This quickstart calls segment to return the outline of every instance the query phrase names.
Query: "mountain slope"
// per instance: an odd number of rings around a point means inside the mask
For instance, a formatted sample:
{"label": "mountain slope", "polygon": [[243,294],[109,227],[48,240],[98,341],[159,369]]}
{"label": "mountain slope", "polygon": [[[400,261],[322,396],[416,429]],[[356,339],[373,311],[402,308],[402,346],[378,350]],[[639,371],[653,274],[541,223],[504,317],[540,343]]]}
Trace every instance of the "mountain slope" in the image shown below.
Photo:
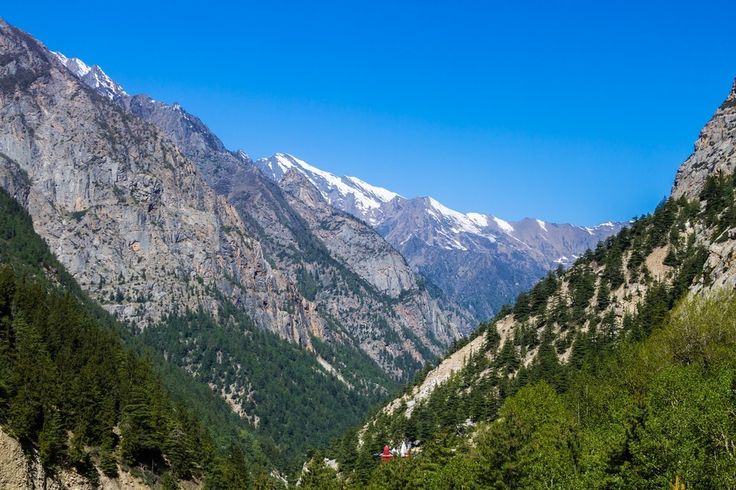
{"label": "mountain slope", "polygon": [[[195,488],[205,482],[230,486],[236,484],[222,476],[222,472],[251,479],[250,472],[264,467],[265,458],[256,445],[248,446],[248,462],[243,459],[228,459],[186,407],[173,400],[150,363],[124,346],[119,334],[121,328],[88,299],[34,231],[30,217],[4,191],[0,190],[0,448],[0,485],[5,488],[94,488],[144,487],[158,482],[169,485],[180,480]],[[179,388],[183,393],[189,389],[185,378],[180,378]]]}
{"label": "mountain slope", "polygon": [[560,266],[568,266],[583,252],[622,228],[622,223],[606,223],[592,228],[546,223],[540,220],[526,219],[516,222],[508,222],[494,216],[477,213],[459,213],[428,197],[408,199],[384,188],[373,186],[355,177],[340,177],[320,169],[293,156],[279,153],[269,158],[258,159],[253,163],[275,182],[281,182],[287,174],[295,171],[303,175],[332,206],[359,218],[372,226],[405,257],[412,268],[437,286],[451,299],[469,310],[478,321],[487,319],[504,304],[513,300],[519,293],[528,289],[548,271]]}
{"label": "mountain slope", "polygon": [[[275,269],[266,257],[258,239],[249,230],[236,209],[210,188],[192,161],[161,130],[122,109],[119,102],[90,89],[34,38],[0,21],[0,184],[33,216],[33,226],[81,286],[107,310],[149,341],[173,365],[185,369],[194,379],[228,403],[240,420],[209,412],[210,401],[199,391],[197,404],[220,433],[250,430],[263,440],[274,463],[284,466],[312,444],[317,444],[340,431],[344,424],[354,423],[377,398],[393,388],[395,382],[360,351],[319,343],[323,321],[289,276]],[[288,418],[292,433],[282,433],[277,425],[264,422]],[[166,375],[173,392],[181,392],[181,378]],[[293,383],[288,390],[271,382],[279,375]],[[271,333],[312,347],[311,352],[275,337]],[[406,370],[413,369],[423,361],[412,359]],[[176,326],[193,335],[177,335]],[[292,410],[291,404],[299,404],[302,410]]]}
{"label": "mountain slope", "polygon": [[[312,337],[320,338],[336,346],[362,349],[394,378],[405,377],[439,353],[472,324],[466,313],[438,295],[430,295],[403,258],[372,229],[353,217],[317,201],[307,203],[309,190],[285,192],[262,175],[243,152],[230,153],[222,143],[200,120],[177,105],[168,105],[140,95],[119,99],[125,109],[160,128],[197,166],[205,180],[235,207],[250,233],[258,239],[268,260],[297,286],[301,297],[296,299],[308,310],[317,312],[307,330],[280,331],[282,335],[310,347]],[[316,212],[320,222],[313,219]]]}
{"label": "mountain slope", "polygon": [[[35,226],[82,286],[119,318],[138,322],[140,326],[154,323],[183,303],[210,308],[216,303],[212,288],[248,310],[258,324],[265,327],[290,323],[309,324],[309,313],[287,315],[282,306],[291,292],[289,282],[271,269],[257,242],[246,231],[235,210],[206,186],[194,167],[171,142],[150,125],[123,113],[117,106],[88,89],[35,40],[5,24],[0,24],[0,47],[4,62],[0,87],[0,116],[2,120],[0,177],[4,186],[31,212]],[[275,296],[284,298],[280,302],[269,301]]]}
{"label": "mountain slope", "polygon": [[[728,449],[734,437],[730,387],[736,378],[731,360],[736,349],[733,319],[736,228],[736,184],[733,155],[736,132],[736,85],[701,133],[692,156],[679,168],[672,198],[662,203],[653,214],[639,219],[576,261],[569,270],[550,274],[464,344],[334,450],[349,478],[364,482],[410,475],[431,486],[444,478],[457,478],[469,485],[537,488],[540,477],[553,486],[589,488],[614,486],[652,488],[683,481],[688,487],[730,487],[736,460]],[[422,450],[415,462],[384,471],[373,470],[368,453],[379,451],[383,444],[398,444],[405,439],[421,439]],[[699,297],[672,311],[690,292]],[[670,400],[670,393],[697,392]],[[723,442],[708,443],[714,436]]]}

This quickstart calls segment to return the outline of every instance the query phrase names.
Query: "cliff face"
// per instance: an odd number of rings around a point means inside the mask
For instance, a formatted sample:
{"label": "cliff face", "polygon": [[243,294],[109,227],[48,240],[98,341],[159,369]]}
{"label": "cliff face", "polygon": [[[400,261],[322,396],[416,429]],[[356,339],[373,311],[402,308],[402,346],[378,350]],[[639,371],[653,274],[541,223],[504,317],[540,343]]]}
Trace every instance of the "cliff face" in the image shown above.
{"label": "cliff face", "polygon": [[82,286],[119,318],[144,326],[157,322],[164,314],[183,307],[213,310],[220,294],[247,310],[259,325],[298,340],[305,338],[318,322],[301,301],[295,287],[265,261],[260,245],[247,231],[236,210],[208,187],[191,161],[154,126],[128,114],[107,98],[94,92],[72,74],[37,41],[6,24],[0,25],[0,184],[20,201],[34,218],[34,226]]}
{"label": "cliff face", "polygon": [[472,327],[472,319],[460,308],[439,296],[430,294],[401,255],[368,225],[348,214],[337,210],[324,200],[315,187],[300,174],[293,172],[282,186],[265,177],[244,152],[229,152],[222,143],[200,120],[177,105],[163,104],[143,95],[121,98],[123,108],[160,128],[197,166],[204,179],[237,210],[247,229],[260,243],[269,262],[295,284],[304,303],[314,311],[320,323],[311,332],[323,339],[360,348],[393,376],[406,376],[413,365],[417,367],[439,353],[455,339]]}
{"label": "cliff face", "polygon": [[726,174],[731,173],[736,169],[736,79],[726,99],[716,111],[711,119],[702,130],[695,143],[693,152],[677,171],[671,195],[676,198],[683,196],[690,198],[696,198],[704,186],[708,176],[718,173]]}
{"label": "cliff face", "polygon": [[392,377],[403,378],[438,354],[473,324],[462,309],[428,291],[401,256],[369,226],[321,201],[309,201],[307,194],[286,192],[263,175],[243,152],[230,152],[202,122],[176,104],[167,105],[144,96],[129,96],[97,66],[90,68],[82,62],[47,50],[40,43],[4,23],[0,35],[2,74],[0,98],[0,183],[31,212],[36,228],[83,287],[108,310],[140,327],[158,324],[167,314],[201,308],[215,315],[222,299],[233,303],[252,317],[258,326],[311,349],[313,337],[363,350]]}
{"label": "cliff face", "polygon": [[[419,348],[417,360],[426,360],[426,354],[420,354],[423,348],[436,353],[467,331],[472,322],[465,311],[453,305],[441,295],[432,295],[420,280],[403,257],[369,226],[354,217],[331,206],[304,175],[292,170],[285,175],[280,184],[290,205],[294,209],[313,235],[319,239],[332,257],[367,284],[359,295],[348,286],[344,295],[337,295],[338,301],[318,294],[318,303],[337,317],[344,317],[349,310],[349,317],[360,320],[368,326],[382,316],[386,324],[401,340],[403,346],[409,346],[412,351]],[[386,342],[370,330],[356,333],[360,345],[375,358],[379,358]],[[350,283],[350,275],[338,271],[346,280]],[[353,304],[348,310],[342,310],[347,304],[344,299]],[[411,334],[421,342],[416,346]]]}
{"label": "cliff face", "polygon": [[[676,198],[682,197],[699,200],[709,178],[713,176],[731,176],[736,170],[736,79],[730,93],[703,129],[695,143],[693,153],[678,169],[672,191],[672,196]],[[711,288],[734,287],[736,283],[736,227],[736,222],[718,227],[716,236],[707,243],[708,257],[706,266],[710,272],[711,283],[696,288]],[[701,204],[705,206],[714,205],[706,199]],[[710,199],[715,201],[715,196]]]}
{"label": "cliff face", "polygon": [[396,299],[403,291],[418,288],[417,278],[402,256],[372,229],[348,214],[338,211],[329,204],[303,174],[292,170],[284,178],[281,185],[286,192],[288,201],[291,206],[308,225],[311,232],[321,240],[332,255],[351,269],[382,293]]}

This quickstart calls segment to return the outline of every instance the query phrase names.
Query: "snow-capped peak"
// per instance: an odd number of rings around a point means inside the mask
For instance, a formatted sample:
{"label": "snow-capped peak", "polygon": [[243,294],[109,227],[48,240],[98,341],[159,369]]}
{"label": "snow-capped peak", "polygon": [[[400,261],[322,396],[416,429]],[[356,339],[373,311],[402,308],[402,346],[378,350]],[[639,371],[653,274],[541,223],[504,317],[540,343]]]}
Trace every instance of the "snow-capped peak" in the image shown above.
{"label": "snow-capped peak", "polygon": [[78,77],[81,78],[88,74],[92,69],[85,63],[81,60],[77,58],[70,58],[66,57],[63,53],[57,52],[52,52],[68,69]]}
{"label": "snow-capped peak", "polygon": [[294,167],[293,161],[285,154],[278,153],[274,156],[274,160],[273,164],[277,165],[279,169],[282,174],[280,177],[284,174],[288,172],[288,170]]}
{"label": "snow-capped peak", "polygon": [[591,240],[599,236],[609,236],[618,225],[608,222],[589,228],[550,224],[538,219],[527,219],[512,223],[492,215],[474,212],[463,213],[450,208],[431,197],[406,198],[387,189],[370,184],[355,176],[341,177],[318,168],[294,156],[284,153],[277,153],[270,157],[259,159],[253,162],[266,176],[277,182],[281,181],[286,173],[293,170],[300,172],[320,193],[329,204],[389,233],[397,247],[403,247],[410,239],[414,243],[422,242],[431,247],[462,252],[485,250],[500,246],[522,251],[526,254],[536,249],[541,241],[556,255],[547,258],[550,262],[567,266],[577,258],[565,244],[568,240],[559,238],[569,232],[587,232]]}
{"label": "snow-capped peak", "polygon": [[[292,155],[284,153],[276,153],[272,157],[258,159],[254,163],[265,175],[279,183],[289,170],[296,170],[303,174],[306,178],[332,206],[352,214],[375,226],[381,224],[397,210],[387,204],[396,200],[400,210],[403,202],[407,201],[403,196],[384,188],[370,184],[355,176],[341,177],[318,168]],[[432,197],[426,197],[415,200],[423,203],[423,212],[432,218],[437,236],[436,245],[447,249],[468,250],[463,241],[468,240],[472,241],[480,238],[492,242],[496,242],[498,230],[510,236],[515,230],[507,221],[480,213],[462,213],[447,207]]]}
{"label": "snow-capped peak", "polygon": [[374,225],[380,222],[381,214],[380,208],[386,203],[402,196],[384,188],[369,184],[356,177],[341,177],[318,168],[292,155],[284,153],[277,153],[271,157],[260,159],[254,162],[267,176],[276,181],[280,181],[289,170],[295,169],[301,172],[319,191],[326,200],[334,206],[356,215]]}
{"label": "snow-capped peak", "polygon": [[90,66],[78,58],[70,58],[59,52],[52,52],[56,57],[67,69],[88,86],[98,92],[99,94],[112,100],[118,97],[127,96],[127,94],[121,86],[113,80],[97,65]]}
{"label": "snow-capped peak", "polygon": [[514,232],[514,228],[511,224],[504,220],[496,217],[494,215],[493,219],[494,221],[501,230],[509,234],[513,232]]}
{"label": "snow-capped peak", "polygon": [[367,192],[379,198],[385,202],[389,202],[397,197],[403,197],[398,194],[381,187],[371,185],[354,176],[349,176],[346,178]]}

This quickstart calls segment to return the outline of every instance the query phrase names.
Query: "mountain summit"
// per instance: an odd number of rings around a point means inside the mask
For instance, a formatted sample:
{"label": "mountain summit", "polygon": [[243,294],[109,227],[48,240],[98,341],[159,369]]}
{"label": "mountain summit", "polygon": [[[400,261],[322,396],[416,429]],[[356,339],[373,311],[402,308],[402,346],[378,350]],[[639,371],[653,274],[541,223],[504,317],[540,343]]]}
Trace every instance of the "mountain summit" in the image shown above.
{"label": "mountain summit", "polygon": [[593,227],[583,227],[565,224],[547,223],[536,218],[510,222],[492,215],[472,212],[462,213],[448,207],[431,197],[407,198],[384,188],[372,185],[352,176],[339,177],[291,155],[278,153],[271,157],[256,160],[254,164],[267,176],[278,184],[291,169],[302,173],[332,206],[358,217],[371,225],[404,256],[414,269],[435,284],[450,298],[470,311],[479,321],[489,318],[504,304],[511,302],[521,292],[526,290],[548,271],[560,266],[569,266],[578,257],[601,240],[619,231],[626,224],[609,222]]}
{"label": "mountain summit", "polygon": [[52,52],[59,60],[66,67],[86,84],[102,95],[112,100],[128,95],[123,88],[109,77],[98,65],[89,66],[81,60],[77,58],[69,58],[58,52]]}

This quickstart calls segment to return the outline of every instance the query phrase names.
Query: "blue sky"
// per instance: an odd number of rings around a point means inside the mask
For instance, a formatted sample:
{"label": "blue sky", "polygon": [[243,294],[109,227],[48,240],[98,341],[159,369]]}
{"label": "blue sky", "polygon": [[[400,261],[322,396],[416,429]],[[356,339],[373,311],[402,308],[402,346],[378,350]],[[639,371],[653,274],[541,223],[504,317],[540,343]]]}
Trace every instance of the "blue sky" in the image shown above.
{"label": "blue sky", "polygon": [[283,150],[338,174],[355,175],[408,196],[429,195],[458,210],[486,212],[511,220],[531,216],[547,220],[585,224],[624,219],[649,211],[669,190],[676,168],[688,156],[699,130],[727,94],[736,73],[736,37],[733,30],[736,2],[430,2],[178,2],[133,2],[117,3],[19,2],[3,5],[0,15],[54,49],[99,65],[131,93],[146,93],[164,102],[178,102],[205,121],[231,149],[242,148],[256,158]]}

